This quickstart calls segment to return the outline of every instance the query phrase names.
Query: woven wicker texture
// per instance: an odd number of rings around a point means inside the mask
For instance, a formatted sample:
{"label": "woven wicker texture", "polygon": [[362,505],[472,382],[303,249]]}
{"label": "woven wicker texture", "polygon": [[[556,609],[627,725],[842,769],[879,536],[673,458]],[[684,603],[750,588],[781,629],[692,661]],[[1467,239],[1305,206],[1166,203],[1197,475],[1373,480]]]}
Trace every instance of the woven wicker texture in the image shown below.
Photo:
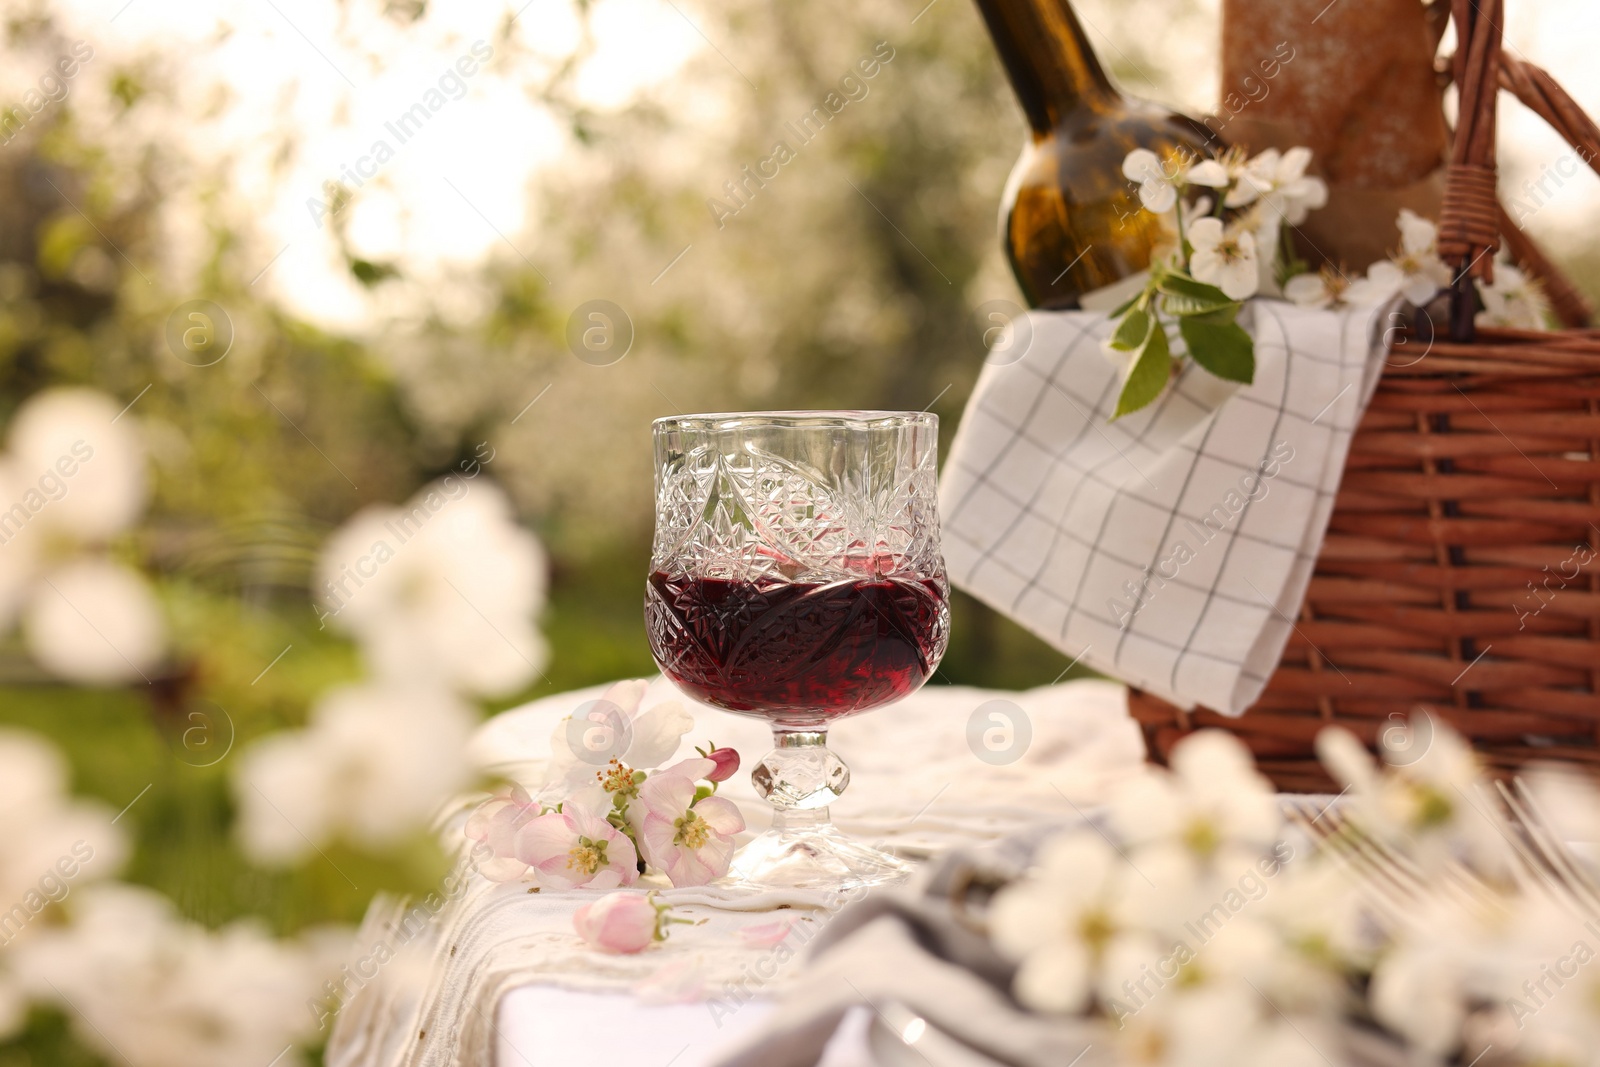
{"label": "woven wicker texture", "polygon": [[[1321,791],[1332,785],[1313,755],[1313,739],[1324,726],[1342,724],[1371,744],[1423,706],[1470,738],[1495,768],[1506,772],[1534,759],[1564,759],[1600,769],[1600,331],[1533,332],[1471,329],[1471,304],[1458,299],[1448,339],[1411,333],[1394,346],[1383,379],[1354,439],[1330,528],[1302,611],[1278,669],[1257,704],[1238,719],[1201,709],[1186,713],[1144,693],[1131,693],[1130,708],[1158,759],[1191,729],[1221,726],[1248,742],[1264,771],[1285,791]],[[1460,43],[1453,72],[1464,101],[1452,151],[1440,246],[1463,276],[1456,293],[1469,300],[1471,277],[1486,278],[1501,237],[1514,256],[1543,277],[1492,194],[1495,89],[1511,89],[1554,125],[1592,165],[1600,149],[1600,130],[1542,70],[1500,53],[1500,0],[1458,0],[1452,5]],[[1560,317],[1581,322],[1588,311],[1574,290]]]}

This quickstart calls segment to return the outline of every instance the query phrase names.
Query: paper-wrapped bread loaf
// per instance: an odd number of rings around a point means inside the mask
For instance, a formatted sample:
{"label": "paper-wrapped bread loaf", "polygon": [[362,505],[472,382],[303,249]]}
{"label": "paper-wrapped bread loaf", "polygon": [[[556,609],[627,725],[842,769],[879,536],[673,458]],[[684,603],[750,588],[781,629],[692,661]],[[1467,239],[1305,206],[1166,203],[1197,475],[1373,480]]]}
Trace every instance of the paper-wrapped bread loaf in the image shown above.
{"label": "paper-wrapped bread loaf", "polygon": [[1359,270],[1396,244],[1395,217],[1403,205],[1431,217],[1437,215],[1446,145],[1446,130],[1434,65],[1439,25],[1418,0],[1223,0],[1222,91],[1216,117],[1206,124],[1230,143],[1245,145],[1252,153],[1268,147],[1308,146],[1330,187],[1330,203],[1301,227],[1309,260],[1327,259]]}

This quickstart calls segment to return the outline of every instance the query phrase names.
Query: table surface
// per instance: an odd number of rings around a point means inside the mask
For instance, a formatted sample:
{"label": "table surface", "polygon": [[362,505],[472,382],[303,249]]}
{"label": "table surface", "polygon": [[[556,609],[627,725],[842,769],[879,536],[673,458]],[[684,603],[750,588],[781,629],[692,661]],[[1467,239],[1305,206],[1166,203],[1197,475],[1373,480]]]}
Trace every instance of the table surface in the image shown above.
{"label": "table surface", "polygon": [[730,1043],[756,1027],[773,1010],[770,1000],[752,1000],[724,1018],[712,1015],[705,1003],[677,1004],[647,1004],[628,994],[580,992],[549,986],[523,986],[502,997],[498,1012],[495,1067],[661,1067],[708,1067]]}

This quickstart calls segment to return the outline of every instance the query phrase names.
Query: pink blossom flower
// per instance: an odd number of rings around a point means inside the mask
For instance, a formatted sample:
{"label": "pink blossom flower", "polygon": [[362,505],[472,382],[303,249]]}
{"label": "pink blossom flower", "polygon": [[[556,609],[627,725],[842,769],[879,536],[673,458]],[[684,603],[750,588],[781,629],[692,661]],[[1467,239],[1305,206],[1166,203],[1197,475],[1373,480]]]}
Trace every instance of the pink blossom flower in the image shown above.
{"label": "pink blossom flower", "polygon": [[709,777],[717,765],[712,759],[691,758],[651,775],[640,787],[638,802],[640,806],[639,843],[648,863],[665,873],[674,886],[703,885],[727,873],[734,849],[733,835],[744,829],[744,821],[734,804],[717,796],[698,796],[698,781]]}
{"label": "pink blossom flower", "polygon": [[573,794],[562,806],[562,811],[543,814],[516,831],[515,856],[535,869],[541,886],[556,889],[584,888],[609,889],[632,884],[637,878],[637,855],[632,840],[605,820],[612,807],[610,795],[596,787]]}
{"label": "pink blossom flower", "polygon": [[[469,818],[465,827],[466,836],[487,846],[491,856],[480,862],[477,869],[485,878],[501,882],[516,881],[528,875],[530,865],[516,855],[517,832],[540,815],[541,807],[520,785],[512,784],[507,790],[484,801]],[[482,849],[474,849],[475,856]]]}
{"label": "pink blossom flower", "polygon": [[667,908],[654,902],[653,894],[614,892],[581,907],[574,913],[573,922],[578,933],[591,948],[611,954],[631,954],[640,952],[655,941],[663,939],[662,922]]}
{"label": "pink blossom flower", "polygon": [[707,750],[696,750],[716,765],[712,771],[705,776],[710,781],[719,783],[728,780],[739,770],[740,758],[736,750],[724,747],[717,747],[713,742]]}

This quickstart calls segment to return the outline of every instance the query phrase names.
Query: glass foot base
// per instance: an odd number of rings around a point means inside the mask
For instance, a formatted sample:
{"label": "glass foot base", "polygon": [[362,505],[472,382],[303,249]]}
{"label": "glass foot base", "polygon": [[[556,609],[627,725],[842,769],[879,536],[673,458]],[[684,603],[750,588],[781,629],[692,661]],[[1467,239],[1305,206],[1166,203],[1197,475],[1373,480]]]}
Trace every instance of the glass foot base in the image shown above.
{"label": "glass foot base", "polygon": [[883,850],[864,844],[826,824],[807,828],[775,828],[755,838],[736,853],[729,873],[740,884],[755,888],[788,888],[833,890],[840,891],[899,883],[911,876],[913,865]]}

